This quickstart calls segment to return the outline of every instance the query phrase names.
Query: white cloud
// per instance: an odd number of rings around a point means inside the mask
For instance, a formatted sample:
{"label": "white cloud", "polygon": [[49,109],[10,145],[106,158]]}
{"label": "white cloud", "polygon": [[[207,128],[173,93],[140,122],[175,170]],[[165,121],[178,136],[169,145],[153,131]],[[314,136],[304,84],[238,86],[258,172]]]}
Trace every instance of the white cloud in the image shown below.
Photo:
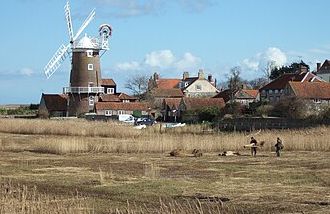
{"label": "white cloud", "polygon": [[114,70],[117,72],[130,72],[139,71],[139,72],[143,71],[148,72],[152,71],[161,72],[180,72],[190,70],[198,70],[202,61],[199,57],[195,56],[191,53],[187,52],[182,57],[176,57],[171,50],[160,50],[158,51],[154,51],[146,54],[145,59],[139,63],[139,62],[135,61],[119,63],[116,65]]}
{"label": "white cloud", "polygon": [[117,70],[128,71],[141,70],[141,67],[140,63],[136,62],[137,61],[133,61],[131,62],[118,63],[116,66],[116,68]]}
{"label": "white cloud", "polygon": [[287,62],[287,55],[281,50],[279,48],[271,47],[266,50],[266,51],[256,54],[254,57],[245,59],[242,62],[242,64],[243,68],[248,70],[258,72],[256,71],[261,71],[266,67],[269,62],[273,63],[274,66],[279,67],[285,65]]}
{"label": "white cloud", "polygon": [[30,68],[23,68],[19,70],[19,74],[20,74],[24,76],[31,76],[35,73],[34,70],[33,70]]}
{"label": "white cloud", "polygon": [[178,6],[182,9],[189,12],[200,12],[213,5],[214,0],[180,0],[176,1],[160,0],[150,0],[146,1],[138,0],[85,0],[89,3],[94,5],[98,5],[101,13],[107,16],[124,17],[124,18],[128,17],[132,17],[145,15],[156,14],[169,8],[173,5]]}
{"label": "white cloud", "polygon": [[158,67],[162,68],[169,67],[174,64],[175,58],[175,57],[173,53],[169,50],[163,50],[159,51],[155,51],[150,53],[146,55],[145,64],[152,67]]}
{"label": "white cloud", "polygon": [[215,1],[213,0],[179,0],[180,6],[184,9],[190,12],[199,12],[204,10],[209,7],[210,7],[215,4]]}
{"label": "white cloud", "polygon": [[177,69],[182,71],[187,70],[193,69],[199,66],[201,62],[201,59],[188,52],[184,54],[183,58],[176,63],[176,67]]}

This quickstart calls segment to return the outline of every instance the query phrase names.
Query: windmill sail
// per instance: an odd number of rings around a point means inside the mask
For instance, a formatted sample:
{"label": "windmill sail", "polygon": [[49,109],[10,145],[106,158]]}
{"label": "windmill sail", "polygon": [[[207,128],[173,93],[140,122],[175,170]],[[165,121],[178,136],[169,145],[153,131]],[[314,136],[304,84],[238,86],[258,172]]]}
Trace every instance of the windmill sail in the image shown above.
{"label": "windmill sail", "polygon": [[48,78],[60,67],[62,62],[65,60],[69,53],[68,51],[70,47],[70,44],[66,46],[62,44],[45,67],[44,70],[45,74],[47,77]]}

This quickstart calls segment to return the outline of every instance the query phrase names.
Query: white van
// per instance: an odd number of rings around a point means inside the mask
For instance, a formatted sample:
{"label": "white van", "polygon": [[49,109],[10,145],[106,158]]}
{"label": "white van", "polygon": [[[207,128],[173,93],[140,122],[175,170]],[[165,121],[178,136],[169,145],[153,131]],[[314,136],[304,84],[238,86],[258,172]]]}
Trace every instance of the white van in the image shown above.
{"label": "white van", "polygon": [[118,119],[120,120],[118,121],[130,123],[134,123],[134,119],[135,119],[132,115],[128,114],[121,114],[123,115],[119,115]]}

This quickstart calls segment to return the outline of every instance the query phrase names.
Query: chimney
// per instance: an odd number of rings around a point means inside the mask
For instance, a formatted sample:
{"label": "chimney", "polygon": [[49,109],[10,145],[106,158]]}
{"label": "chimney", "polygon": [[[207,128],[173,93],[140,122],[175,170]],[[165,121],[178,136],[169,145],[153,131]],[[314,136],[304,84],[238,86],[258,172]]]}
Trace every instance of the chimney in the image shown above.
{"label": "chimney", "polygon": [[319,71],[321,67],[321,63],[317,63],[316,73],[317,72]]}
{"label": "chimney", "polygon": [[205,79],[205,78],[204,74],[203,69],[199,69],[198,75],[198,79]]}
{"label": "chimney", "polygon": [[159,78],[159,74],[158,74],[155,72],[153,76],[154,76],[154,80],[158,80]]}
{"label": "chimney", "polygon": [[211,82],[213,81],[212,76],[211,74],[208,74],[208,81]]}
{"label": "chimney", "polygon": [[184,73],[183,71],[183,80],[187,79],[188,77],[189,79],[189,72],[185,71]]}

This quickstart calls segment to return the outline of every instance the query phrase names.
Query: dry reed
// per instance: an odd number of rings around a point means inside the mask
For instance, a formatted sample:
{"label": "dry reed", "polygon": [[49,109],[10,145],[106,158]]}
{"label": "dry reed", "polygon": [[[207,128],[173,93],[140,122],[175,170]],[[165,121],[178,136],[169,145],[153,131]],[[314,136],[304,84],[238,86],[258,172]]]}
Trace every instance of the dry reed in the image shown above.
{"label": "dry reed", "polygon": [[[0,132],[7,133],[28,134],[26,138],[32,134],[39,135],[31,142],[34,151],[58,154],[90,152],[147,153],[166,153],[174,149],[179,148],[188,151],[195,149],[200,149],[204,152],[220,152],[229,150],[238,151],[243,150],[243,146],[249,143],[250,137],[253,136],[259,141],[266,141],[262,151],[272,151],[277,137],[280,137],[284,143],[285,151],[330,151],[330,127],[322,127],[298,130],[273,130],[259,131],[254,133],[230,132],[211,132],[207,126],[201,125],[188,126],[172,129],[160,129],[159,124],[153,127],[149,127],[145,130],[136,130],[132,127],[116,123],[77,121],[28,120],[0,119]],[[12,144],[17,150],[17,144],[7,143],[8,139],[1,141],[0,135],[0,150],[10,150]]]}
{"label": "dry reed", "polygon": [[53,214],[57,213],[70,214],[85,214],[94,213],[93,209],[89,208],[86,204],[86,200],[78,195],[71,198],[55,198],[55,197],[37,192],[36,188],[29,189],[27,186],[23,185],[14,184],[10,181],[2,181],[0,185],[1,190],[0,193],[0,213],[5,214]]}

